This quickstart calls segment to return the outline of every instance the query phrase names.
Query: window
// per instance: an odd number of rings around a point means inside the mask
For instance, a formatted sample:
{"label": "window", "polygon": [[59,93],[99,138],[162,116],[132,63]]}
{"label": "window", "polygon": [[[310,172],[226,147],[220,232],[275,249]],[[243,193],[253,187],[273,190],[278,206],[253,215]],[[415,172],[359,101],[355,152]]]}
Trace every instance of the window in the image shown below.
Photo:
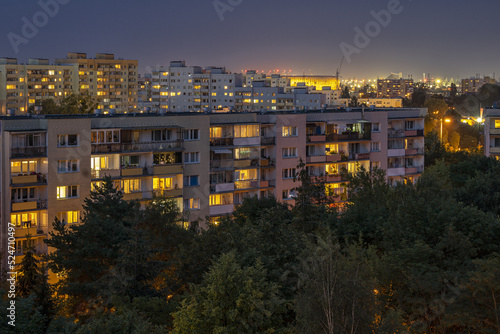
{"label": "window", "polygon": [[282,193],[282,199],[285,200],[293,199],[295,196],[295,191],[291,190],[283,190]]}
{"label": "window", "polygon": [[153,178],[153,189],[156,190],[169,190],[173,188],[173,178],[169,177],[165,178],[154,177],[156,178]]}
{"label": "window", "polygon": [[405,167],[409,168],[414,167],[415,167],[414,163],[414,159],[412,158],[405,158]]}
{"label": "window", "polygon": [[57,169],[58,173],[77,172],[79,171],[79,160],[59,160],[58,163]]}
{"label": "window", "polygon": [[100,130],[98,131],[92,131],[91,134],[91,143],[120,143],[120,131],[118,130]]}
{"label": "window", "polygon": [[500,119],[495,119],[494,124],[495,128],[500,128]]}
{"label": "window", "polygon": [[415,121],[405,121],[405,130],[414,130],[415,128]]}
{"label": "window", "polygon": [[236,148],[234,151],[234,158],[237,159],[257,159],[258,157],[258,150],[250,148],[251,147],[244,147],[240,148]]}
{"label": "window", "polygon": [[76,198],[78,197],[78,186],[76,185],[72,185],[74,186],[63,186],[57,187],[57,199],[61,199]]}
{"label": "window", "polygon": [[235,180],[238,181],[253,180],[257,180],[257,169],[249,169],[245,170],[241,170],[235,171]]}
{"label": "window", "polygon": [[91,160],[91,169],[93,170],[97,170],[108,169],[109,167],[108,161],[108,157],[92,157]]}
{"label": "window", "polygon": [[372,161],[371,164],[371,170],[378,169],[380,168],[380,161]]}
{"label": "window", "polygon": [[36,173],[37,171],[37,161],[12,161],[11,164],[11,173],[14,174],[27,174]]}
{"label": "window", "polygon": [[283,148],[282,151],[282,157],[285,158],[297,157],[297,149],[294,147],[290,148]]}
{"label": "window", "polygon": [[211,127],[210,130],[210,138],[222,138],[222,127]]}
{"label": "window", "polygon": [[285,179],[290,179],[295,177],[296,173],[296,168],[287,168],[282,170],[282,178]]}
{"label": "window", "polygon": [[374,152],[379,152],[380,150],[380,142],[371,142],[371,151]]}
{"label": "window", "polygon": [[197,175],[194,175],[190,176],[184,176],[184,186],[199,186],[199,176]]}
{"label": "window", "polygon": [[237,138],[260,137],[259,130],[259,125],[235,125],[234,128],[234,137]]}
{"label": "window", "polygon": [[78,223],[79,221],[79,211],[66,211],[64,212],[59,212],[57,215],[58,218],[60,222],[70,224]]}
{"label": "window", "polygon": [[162,141],[171,140],[172,135],[171,132],[173,131],[166,129],[162,130],[156,130],[152,131],[152,141]]}
{"label": "window", "polygon": [[210,195],[210,206],[224,205],[233,204],[233,194],[229,193],[227,194],[218,194]]}
{"label": "window", "polygon": [[141,180],[139,179],[126,179],[121,181],[121,191],[126,194],[138,192],[141,192]]}
{"label": "window", "polygon": [[58,147],[71,147],[78,146],[78,135],[76,134],[68,134],[64,135],[58,135],[57,138]]}
{"label": "window", "polygon": [[187,163],[199,163],[200,161],[199,152],[189,152],[184,154],[184,162]]}
{"label": "window", "polygon": [[37,199],[36,192],[36,188],[34,187],[29,187],[25,188],[13,188],[11,191],[11,200],[14,202],[32,201]]}
{"label": "window", "polygon": [[128,156],[122,156],[121,159],[121,166],[125,168],[130,167],[138,167],[140,159],[139,160],[139,155],[132,155]]}
{"label": "window", "polygon": [[184,131],[184,140],[188,140],[186,141],[193,140],[199,140],[199,130],[197,129],[189,129]]}
{"label": "window", "polygon": [[380,123],[372,123],[372,132],[380,132]]}
{"label": "window", "polygon": [[185,199],[184,202],[184,209],[187,210],[200,209],[199,198],[191,198],[189,199]]}
{"label": "window", "polygon": [[326,155],[331,155],[338,154],[339,150],[339,145],[337,144],[328,144],[326,145],[325,146],[325,151]]}
{"label": "window", "polygon": [[11,224],[17,227],[28,228],[37,226],[37,213],[22,213],[20,214],[11,214]]}
{"label": "window", "polygon": [[286,127],[282,127],[282,136],[284,137],[288,137],[297,136],[297,127],[295,126],[290,126]]}

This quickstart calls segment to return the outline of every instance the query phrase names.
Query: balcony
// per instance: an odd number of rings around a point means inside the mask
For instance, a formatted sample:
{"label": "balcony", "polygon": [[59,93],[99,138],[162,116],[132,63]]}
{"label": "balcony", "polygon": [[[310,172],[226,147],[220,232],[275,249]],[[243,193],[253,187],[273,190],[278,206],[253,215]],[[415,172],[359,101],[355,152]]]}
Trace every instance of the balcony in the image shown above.
{"label": "balcony", "polygon": [[247,137],[243,138],[234,138],[233,142],[234,146],[251,146],[260,145],[261,143],[260,137]]}
{"label": "balcony", "polygon": [[306,159],[306,163],[324,163],[326,160],[326,156],[324,155],[321,155],[317,156],[307,156]]}
{"label": "balcony", "polygon": [[210,206],[209,209],[209,213],[211,216],[215,216],[219,215],[228,214],[232,213],[234,210],[234,204],[225,204],[227,205],[222,205]]}
{"label": "balcony", "polygon": [[233,183],[221,183],[213,185],[215,186],[215,192],[223,192],[234,191],[235,187],[235,184]]}
{"label": "balcony", "polygon": [[388,129],[388,137],[391,138],[401,138],[405,137],[405,131],[401,129]]}
{"label": "balcony", "polygon": [[401,149],[388,149],[388,157],[398,157],[405,156],[406,154],[406,150],[403,148],[399,148]]}
{"label": "balcony", "polygon": [[153,173],[154,175],[173,174],[182,174],[183,172],[183,168],[182,164],[177,164],[173,165],[161,165],[153,166]]}
{"label": "balcony", "polygon": [[122,177],[129,176],[139,176],[144,174],[144,168],[140,167],[136,167],[138,168],[129,168],[121,169],[121,175]]}
{"label": "balcony", "polygon": [[210,146],[233,146],[234,144],[234,138],[211,138],[210,141]]}
{"label": "balcony", "polygon": [[43,210],[47,208],[47,201],[45,200],[33,200],[29,201],[13,203],[12,202],[12,207],[11,212],[18,211],[24,211],[39,210]]}
{"label": "balcony", "polygon": [[127,193],[123,194],[123,200],[129,201],[136,200],[142,200],[143,198],[143,193],[141,192],[134,192],[130,193]]}
{"label": "balcony", "polygon": [[31,225],[31,221],[29,221],[23,223],[23,227],[17,227],[15,233],[16,238],[22,238],[29,234],[32,238],[39,237],[45,237],[47,234],[40,227]]}
{"label": "balcony", "polygon": [[121,175],[121,170],[119,169],[102,169],[100,170],[92,170],[91,173],[91,178],[94,179],[98,179],[103,178],[107,176],[113,178],[119,178]]}
{"label": "balcony", "polygon": [[231,159],[222,159],[220,160],[211,160],[210,163],[210,168],[213,169],[233,169],[235,165],[235,160]]}
{"label": "balcony", "polygon": [[276,139],[275,137],[261,137],[261,145],[275,145]]}
{"label": "balcony", "polygon": [[387,169],[387,175],[388,177],[397,176],[404,176],[406,172],[404,166],[397,166],[391,168],[391,167]]}
{"label": "balcony", "polygon": [[326,177],[326,182],[339,182],[344,181],[340,175],[336,174],[327,174]]}
{"label": "balcony", "polygon": [[326,135],[308,135],[307,138],[307,142],[325,142],[326,140]]}
{"label": "balcony", "polygon": [[339,154],[331,154],[326,156],[326,161],[329,162],[337,162],[341,161],[341,155]]}
{"label": "balcony", "polygon": [[406,156],[419,155],[423,155],[424,153],[424,149],[422,148],[410,148],[405,150],[405,154]]}
{"label": "balcony", "polygon": [[423,173],[424,167],[422,166],[407,166],[405,169],[405,173],[406,175],[419,174]]}
{"label": "balcony", "polygon": [[369,160],[370,158],[370,153],[356,153],[355,156],[355,160]]}
{"label": "balcony", "polygon": [[500,128],[490,128],[489,131],[490,135],[500,135]]}
{"label": "balcony", "polygon": [[178,140],[174,141],[152,142],[137,143],[133,143],[99,144],[92,144],[91,149],[91,154],[106,153],[111,153],[134,152],[146,152],[161,151],[178,150],[182,149],[183,140]]}
{"label": "balcony", "polygon": [[172,197],[182,197],[183,195],[183,190],[182,188],[179,188],[175,189],[162,189],[156,190],[154,191],[157,196]]}
{"label": "balcony", "polygon": [[413,130],[405,130],[404,135],[405,137],[409,137],[424,136],[424,130],[422,129],[417,129]]}
{"label": "balcony", "polygon": [[46,183],[46,174],[37,173],[39,174],[26,175],[12,176],[12,185],[31,184],[42,183]]}
{"label": "balcony", "polygon": [[353,141],[367,140],[371,140],[371,133],[367,132],[366,133],[354,132],[344,132],[341,134],[327,134],[326,137],[326,141],[331,142]]}
{"label": "balcony", "polygon": [[47,154],[47,150],[46,146],[40,146],[38,147],[23,147],[11,148],[11,158],[32,157],[45,157]]}
{"label": "balcony", "polygon": [[235,184],[235,190],[250,189],[254,189],[259,188],[260,184],[260,181],[252,180],[248,180],[244,181],[236,181]]}

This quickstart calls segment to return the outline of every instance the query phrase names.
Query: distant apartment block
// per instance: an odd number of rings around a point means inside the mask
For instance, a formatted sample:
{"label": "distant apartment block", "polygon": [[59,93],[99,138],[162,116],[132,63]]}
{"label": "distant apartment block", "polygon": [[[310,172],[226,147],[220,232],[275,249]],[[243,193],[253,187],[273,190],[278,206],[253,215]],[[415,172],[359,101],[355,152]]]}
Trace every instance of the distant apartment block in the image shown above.
{"label": "distant apartment block", "polygon": [[481,87],[485,84],[496,84],[496,80],[490,77],[486,76],[484,78],[480,78],[478,77],[474,78],[462,79],[462,94],[473,94],[478,92]]}
{"label": "distant apartment block", "polygon": [[500,159],[500,109],[485,109],[484,112],[484,145],[485,155],[488,156],[495,157],[496,159]]}
{"label": "distant apartment block", "polygon": [[385,79],[377,79],[377,98],[410,98],[414,90],[414,83],[413,79],[409,78],[405,79],[398,75],[393,74]]}
{"label": "distant apartment block", "polygon": [[17,59],[9,58],[0,58],[0,114],[12,113],[21,114],[27,113],[30,106],[35,106],[45,99],[52,99],[59,100],[73,93],[83,93],[87,92],[97,100],[99,109],[107,110],[114,109],[118,112],[128,112],[137,108],[137,64],[137,60],[127,60],[115,59],[113,54],[97,54],[95,59],[88,59],[85,53],[68,53],[67,58],[55,60],[55,64],[50,64],[48,59],[30,59],[27,64],[18,64]]}
{"label": "distant apartment block", "polygon": [[47,238],[55,217],[67,224],[78,224],[82,218],[82,204],[93,187],[100,184],[105,176],[111,177],[116,187],[123,191],[125,200],[137,200],[144,204],[158,194],[172,198],[184,214],[186,223],[209,216],[213,222],[230,213],[248,197],[273,194],[281,201],[293,204],[297,183],[293,181],[300,158],[304,161],[310,174],[326,176],[327,190],[340,202],[347,200],[341,171],[356,172],[361,165],[366,169],[380,168],[386,171],[389,183],[414,182],[424,170],[424,121],[425,109],[400,109],[351,110],[325,109],[303,112],[295,111],[275,112],[191,113],[88,115],[44,115],[0,117],[0,144],[3,148],[0,169],[1,225],[1,250],[7,250],[7,225],[10,221],[15,227],[16,262],[21,261],[28,233],[32,236],[39,251],[47,252],[42,239]]}

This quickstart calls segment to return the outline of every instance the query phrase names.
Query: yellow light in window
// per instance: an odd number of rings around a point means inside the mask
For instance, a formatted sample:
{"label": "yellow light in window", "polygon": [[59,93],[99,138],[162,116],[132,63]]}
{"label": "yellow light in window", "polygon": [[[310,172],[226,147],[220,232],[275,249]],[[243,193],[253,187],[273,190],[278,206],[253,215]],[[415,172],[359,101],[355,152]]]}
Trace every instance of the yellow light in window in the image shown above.
{"label": "yellow light in window", "polygon": [[19,78],[19,82],[24,82],[24,78],[20,77],[22,78]]}
{"label": "yellow light in window", "polygon": [[164,76],[168,76],[169,72],[162,72],[163,77]]}
{"label": "yellow light in window", "polygon": [[224,86],[224,89],[228,89],[228,86]]}
{"label": "yellow light in window", "polygon": [[48,89],[55,89],[55,86],[54,85],[50,85],[49,84]]}
{"label": "yellow light in window", "polygon": [[25,110],[24,106],[23,108],[22,106],[20,109],[21,112],[24,112]]}
{"label": "yellow light in window", "polygon": [[8,85],[7,84],[6,89],[16,89],[16,85]]}
{"label": "yellow light in window", "polygon": [[53,70],[49,70],[48,73],[50,75],[55,75],[55,71]]}
{"label": "yellow light in window", "polygon": [[35,99],[29,99],[29,102],[30,104],[34,104],[35,103]]}
{"label": "yellow light in window", "polygon": [[121,65],[119,64],[115,64],[115,68],[117,69],[121,69]]}
{"label": "yellow light in window", "polygon": [[42,82],[48,82],[48,78],[42,78]]}
{"label": "yellow light in window", "polygon": [[83,71],[79,71],[79,75],[85,75],[85,72]]}
{"label": "yellow light in window", "polygon": [[217,96],[217,93],[216,92],[212,92],[211,96],[212,95],[213,96]]}
{"label": "yellow light in window", "polygon": [[155,85],[154,84],[153,89],[160,89],[160,85]]}

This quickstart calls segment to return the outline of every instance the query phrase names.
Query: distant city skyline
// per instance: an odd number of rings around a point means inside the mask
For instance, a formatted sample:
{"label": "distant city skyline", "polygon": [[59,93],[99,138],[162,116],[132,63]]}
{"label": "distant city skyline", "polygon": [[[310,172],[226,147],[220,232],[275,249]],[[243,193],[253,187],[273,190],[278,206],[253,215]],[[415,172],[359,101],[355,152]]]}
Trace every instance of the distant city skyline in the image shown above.
{"label": "distant city skyline", "polygon": [[227,0],[157,1],[105,1],[47,0],[22,2],[8,0],[0,14],[0,57],[13,57],[24,63],[30,58],[64,58],[67,52],[86,52],[90,58],[99,52],[115,53],[116,57],[139,60],[139,73],[176,60],[185,60],[188,65],[223,66],[236,74],[248,68],[266,72],[280,69],[280,73],[294,74],[334,75],[345,55],[340,78],[374,79],[385,77],[395,72],[420,80],[425,72],[438,79],[451,78],[457,79],[500,73],[500,63],[496,55],[500,52],[500,43],[494,39],[500,3],[483,0],[473,2],[444,0],[437,3],[429,0],[413,1],[408,0],[310,1],[288,0],[262,1]]}

